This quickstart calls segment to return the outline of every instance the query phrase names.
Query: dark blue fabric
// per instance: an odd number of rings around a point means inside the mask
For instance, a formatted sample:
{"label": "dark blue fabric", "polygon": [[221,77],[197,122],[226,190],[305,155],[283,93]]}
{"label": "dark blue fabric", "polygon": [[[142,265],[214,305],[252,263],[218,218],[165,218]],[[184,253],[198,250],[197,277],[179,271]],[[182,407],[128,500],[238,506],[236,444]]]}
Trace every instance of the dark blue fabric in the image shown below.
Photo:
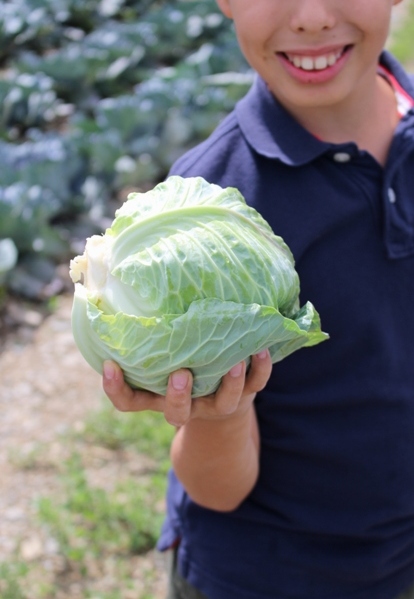
{"label": "dark blue fabric", "polygon": [[[321,315],[322,328],[330,334],[330,340],[316,347],[302,349],[275,365],[269,385],[255,400],[261,435],[261,473],[256,488],[238,510],[225,515],[194,505],[171,472],[167,516],[159,546],[162,550],[181,537],[179,569],[184,576],[211,599],[392,599],[414,580],[414,110],[399,123],[385,169],[353,143],[337,145],[320,142],[297,124],[271,96],[262,80],[258,79],[251,90],[207,141],[181,158],[171,171],[182,176],[200,176],[220,185],[238,187],[248,203],[255,207],[292,249],[301,282],[301,304],[310,299]],[[381,60],[413,97],[413,83],[391,56],[384,53]],[[337,153],[349,153],[349,162],[337,161]]]}

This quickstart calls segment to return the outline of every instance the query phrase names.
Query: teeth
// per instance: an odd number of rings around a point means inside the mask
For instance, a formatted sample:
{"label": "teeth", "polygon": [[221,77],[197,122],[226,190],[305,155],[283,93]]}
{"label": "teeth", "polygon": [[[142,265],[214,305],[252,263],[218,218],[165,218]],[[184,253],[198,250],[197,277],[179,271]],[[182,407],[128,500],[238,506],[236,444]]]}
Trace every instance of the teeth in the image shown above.
{"label": "teeth", "polygon": [[313,70],[315,67],[313,58],[309,57],[303,57],[301,60],[301,68],[305,70]]}
{"label": "teeth", "polygon": [[341,53],[337,53],[339,54],[330,54],[328,57],[328,64],[329,66],[333,66],[341,55]]}
{"label": "teeth", "polygon": [[288,60],[296,67],[307,71],[316,70],[321,70],[325,69],[329,66],[333,66],[339,58],[343,52],[338,52],[336,53],[332,53],[315,57],[309,56],[287,55]]}
{"label": "teeth", "polygon": [[321,70],[327,68],[328,64],[328,58],[325,56],[319,56],[321,57],[317,57],[314,62],[314,65],[317,70]]}

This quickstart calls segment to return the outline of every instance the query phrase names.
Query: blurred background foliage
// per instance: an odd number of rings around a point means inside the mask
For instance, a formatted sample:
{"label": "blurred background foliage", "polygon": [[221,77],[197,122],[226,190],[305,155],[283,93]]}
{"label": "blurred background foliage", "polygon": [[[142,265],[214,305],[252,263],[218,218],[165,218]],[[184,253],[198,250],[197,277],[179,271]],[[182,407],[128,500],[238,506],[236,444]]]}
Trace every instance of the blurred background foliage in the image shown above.
{"label": "blurred background foliage", "polygon": [[112,219],[116,207],[126,199],[129,190],[148,189],[165,177],[173,161],[181,154],[207,136],[251,85],[252,75],[237,46],[231,22],[224,18],[213,0],[172,0],[168,2],[144,0],[4,0],[0,5],[0,282],[2,302],[10,294],[42,302],[61,291],[64,282],[57,266],[67,264],[71,256],[83,251],[85,237],[103,230]]}
{"label": "blurred background foliage", "polygon": [[[64,289],[69,258],[83,251],[86,237],[104,230],[130,190],[148,189],[164,178],[176,158],[208,135],[250,87],[253,76],[238,47],[231,22],[223,17],[214,0],[2,0],[0,7],[0,309],[9,296],[44,302]],[[390,48],[408,67],[412,66],[412,44],[414,4],[411,0],[403,12],[397,11]]]}

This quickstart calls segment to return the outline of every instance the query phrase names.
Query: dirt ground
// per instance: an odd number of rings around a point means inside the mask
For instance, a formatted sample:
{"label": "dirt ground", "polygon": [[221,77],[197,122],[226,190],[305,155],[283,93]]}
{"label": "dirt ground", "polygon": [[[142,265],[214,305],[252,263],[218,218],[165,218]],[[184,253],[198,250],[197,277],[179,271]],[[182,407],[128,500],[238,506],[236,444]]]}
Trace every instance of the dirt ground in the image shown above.
{"label": "dirt ground", "polygon": [[[16,557],[27,563],[36,562],[52,573],[62,567],[56,542],[40,527],[35,515],[36,498],[55,495],[59,489],[58,466],[67,456],[64,433],[70,430],[81,430],[86,416],[101,405],[103,395],[99,376],[85,362],[74,343],[70,326],[71,294],[59,297],[57,310],[44,319],[36,309],[19,308],[22,323],[16,335],[3,335],[0,362],[0,562]],[[114,484],[118,477],[131,474],[137,475],[146,466],[134,452],[124,454],[120,460],[117,454],[101,447],[89,447],[87,460],[94,479],[104,486]],[[159,572],[153,591],[154,599],[162,597],[165,583],[163,563],[159,555],[151,553],[139,559],[136,568],[152,566]],[[74,591],[80,588],[79,581],[67,585],[67,593],[59,594],[59,599],[73,599],[81,595]]]}

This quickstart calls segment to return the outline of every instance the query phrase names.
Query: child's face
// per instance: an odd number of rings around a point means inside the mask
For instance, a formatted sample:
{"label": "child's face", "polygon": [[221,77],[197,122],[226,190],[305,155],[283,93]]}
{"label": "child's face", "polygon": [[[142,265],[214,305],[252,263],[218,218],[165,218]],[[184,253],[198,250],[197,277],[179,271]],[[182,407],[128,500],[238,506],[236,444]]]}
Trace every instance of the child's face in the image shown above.
{"label": "child's face", "polygon": [[[313,108],[335,106],[353,98],[358,89],[364,93],[368,92],[367,85],[373,85],[378,57],[385,43],[389,28],[392,6],[402,0],[216,0],[224,14],[233,19],[241,48],[250,65],[264,78],[273,93],[285,107],[295,115],[306,109]],[[356,97],[365,97],[359,93]]]}

